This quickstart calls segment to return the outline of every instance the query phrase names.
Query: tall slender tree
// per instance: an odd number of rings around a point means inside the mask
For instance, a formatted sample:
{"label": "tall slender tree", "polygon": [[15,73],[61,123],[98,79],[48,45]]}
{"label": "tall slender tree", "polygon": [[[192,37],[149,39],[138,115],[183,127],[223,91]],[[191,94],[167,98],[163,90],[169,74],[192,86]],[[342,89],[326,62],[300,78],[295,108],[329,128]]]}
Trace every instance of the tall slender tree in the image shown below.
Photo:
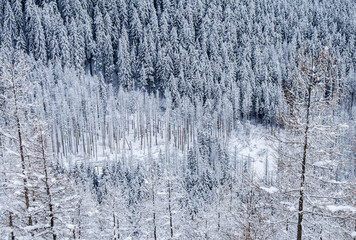
{"label": "tall slender tree", "polygon": [[[291,191],[290,187],[298,189],[298,193],[291,198],[298,198],[297,215],[297,239],[301,240],[304,232],[310,228],[306,220],[310,219],[316,220],[313,216],[311,208],[318,208],[317,204],[328,204],[317,201],[313,201],[315,192],[319,190],[315,183],[317,181],[322,181],[326,177],[316,166],[325,165],[329,165],[329,169],[333,168],[330,162],[335,156],[335,149],[333,143],[338,135],[338,125],[335,121],[334,115],[341,97],[341,84],[335,70],[335,59],[328,49],[317,50],[312,47],[305,47],[300,49],[296,57],[296,69],[292,79],[289,85],[285,84],[283,89],[285,98],[287,105],[287,110],[281,113],[281,119],[288,132],[287,139],[282,140],[282,146],[288,146],[281,151],[279,169],[289,170],[289,175],[279,175],[289,178],[294,178],[287,181],[291,185],[287,188]],[[295,186],[297,182],[299,186]]]}

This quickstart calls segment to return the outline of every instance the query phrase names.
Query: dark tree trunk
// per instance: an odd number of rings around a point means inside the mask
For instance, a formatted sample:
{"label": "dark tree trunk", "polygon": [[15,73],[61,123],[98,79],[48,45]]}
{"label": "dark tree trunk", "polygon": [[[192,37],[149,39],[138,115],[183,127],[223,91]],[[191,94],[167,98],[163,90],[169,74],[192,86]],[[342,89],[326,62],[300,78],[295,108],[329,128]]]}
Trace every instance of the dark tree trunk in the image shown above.
{"label": "dark tree trunk", "polygon": [[9,227],[11,230],[10,236],[11,240],[15,240],[15,238],[13,230],[13,223],[12,212],[9,212]]}
{"label": "dark tree trunk", "polygon": [[[27,184],[26,172],[26,168],[24,152],[22,140],[22,134],[21,127],[18,110],[17,98],[17,94],[14,77],[14,69],[12,72],[12,88],[14,96],[15,112],[15,116],[17,128],[18,140],[19,148],[21,163],[22,173],[23,177],[24,191],[25,204],[27,211],[29,208],[30,203],[29,200],[29,196]],[[30,215],[28,217],[28,225],[31,226],[32,224],[32,219]]]}
{"label": "dark tree trunk", "polygon": [[52,196],[50,191],[50,187],[48,179],[47,163],[45,153],[45,146],[43,136],[42,134],[40,139],[41,143],[41,150],[43,162],[43,166],[44,170],[45,180],[46,194],[48,198],[49,215],[50,219],[50,225],[52,232],[52,239],[55,240],[57,239],[57,237],[54,230],[54,214],[52,200]]}
{"label": "dark tree trunk", "polygon": [[307,114],[306,119],[306,124],[304,136],[304,146],[303,151],[302,168],[301,175],[300,190],[298,214],[297,233],[297,240],[302,240],[302,229],[303,213],[304,193],[305,176],[306,166],[306,161],[308,145],[308,140],[309,120],[310,109],[311,99],[311,92],[312,88],[309,84],[308,91]]}
{"label": "dark tree trunk", "polygon": [[172,239],[173,237],[173,221],[172,216],[171,201],[171,190],[170,181],[168,178],[168,193],[169,203],[168,208],[169,212],[170,226],[170,235]]}

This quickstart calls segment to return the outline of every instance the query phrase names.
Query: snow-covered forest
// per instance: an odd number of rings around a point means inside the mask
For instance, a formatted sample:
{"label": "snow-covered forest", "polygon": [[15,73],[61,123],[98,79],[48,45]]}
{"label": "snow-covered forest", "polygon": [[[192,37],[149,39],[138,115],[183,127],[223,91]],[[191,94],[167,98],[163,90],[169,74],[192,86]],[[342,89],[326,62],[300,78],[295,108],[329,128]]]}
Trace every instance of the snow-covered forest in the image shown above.
{"label": "snow-covered forest", "polygon": [[304,239],[333,240],[356,239],[356,0],[0,0],[0,239],[90,239],[215,239],[272,239]]}

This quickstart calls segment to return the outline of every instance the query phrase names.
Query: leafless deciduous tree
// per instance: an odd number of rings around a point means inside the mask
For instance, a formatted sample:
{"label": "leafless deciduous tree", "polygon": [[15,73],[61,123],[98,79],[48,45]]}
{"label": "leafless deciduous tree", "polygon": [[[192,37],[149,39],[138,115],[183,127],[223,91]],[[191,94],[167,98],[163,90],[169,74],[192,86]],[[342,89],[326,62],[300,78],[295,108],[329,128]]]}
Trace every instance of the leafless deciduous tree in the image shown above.
{"label": "leafless deciduous tree", "polygon": [[[338,124],[338,109],[342,94],[342,84],[338,77],[336,69],[336,59],[328,48],[316,50],[311,47],[302,47],[297,54],[295,60],[295,70],[290,84],[284,84],[284,94],[287,105],[284,111],[280,111],[280,119],[288,134],[279,138],[281,144],[279,150],[279,179],[285,187],[284,192],[288,193],[291,203],[289,209],[293,209],[293,199],[298,199],[297,214],[297,240],[301,240],[304,233],[309,235],[316,231],[322,236],[323,227],[321,223],[315,224],[316,217],[324,215],[321,209],[332,204],[329,198],[317,199],[315,195],[339,195],[331,190],[339,189],[331,184],[337,180],[334,174],[337,167],[337,161],[341,161],[336,149],[336,141],[340,133],[340,124]],[[313,225],[308,219],[314,218]]]}

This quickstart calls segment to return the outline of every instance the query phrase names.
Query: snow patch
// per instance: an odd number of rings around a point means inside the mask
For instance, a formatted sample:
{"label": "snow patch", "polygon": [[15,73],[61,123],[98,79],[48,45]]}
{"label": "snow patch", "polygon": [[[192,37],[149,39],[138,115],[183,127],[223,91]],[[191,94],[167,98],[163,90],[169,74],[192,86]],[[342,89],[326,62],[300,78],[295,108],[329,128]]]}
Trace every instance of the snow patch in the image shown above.
{"label": "snow patch", "polygon": [[228,141],[229,151],[232,157],[236,154],[239,161],[247,162],[250,167],[250,171],[254,173],[254,177],[261,179],[268,177],[273,176],[273,172],[275,172],[277,167],[275,161],[273,157],[274,151],[266,137],[270,134],[264,127],[260,126],[255,126],[251,124],[246,124],[246,126],[240,126],[240,130],[237,130]]}
{"label": "snow patch", "polygon": [[339,205],[341,206],[333,205],[329,205],[328,204],[327,209],[333,212],[342,211],[355,213],[356,211],[356,207],[351,206],[347,205]]}
{"label": "snow patch", "polygon": [[270,186],[272,187],[260,187],[261,189],[271,194],[275,193],[279,191],[276,187]]}

